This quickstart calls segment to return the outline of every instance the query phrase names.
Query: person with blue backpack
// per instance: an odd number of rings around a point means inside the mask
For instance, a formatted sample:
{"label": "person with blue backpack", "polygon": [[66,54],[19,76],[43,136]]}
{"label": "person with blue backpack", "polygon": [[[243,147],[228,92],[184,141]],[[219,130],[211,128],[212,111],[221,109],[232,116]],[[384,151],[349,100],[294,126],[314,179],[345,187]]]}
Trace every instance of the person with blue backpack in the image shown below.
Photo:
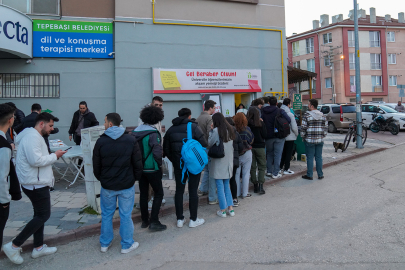
{"label": "person with blue backpack", "polygon": [[[161,141],[162,139],[159,131],[156,127],[156,124],[161,122],[164,118],[164,113],[161,108],[153,106],[149,106],[144,108],[143,108],[140,114],[140,119],[142,120],[143,124],[137,127],[132,134],[135,136],[142,154],[143,168],[142,176],[139,182],[140,196],[140,206],[142,222],[141,228],[145,228],[149,227],[149,231],[161,231],[166,230],[167,226],[160,223],[158,215],[160,210],[164,194],[162,182],[162,163],[163,149],[161,145]],[[151,214],[149,219],[148,203],[149,185],[152,187],[154,194],[154,198],[152,206]]]}
{"label": "person with blue backpack", "polygon": [[183,108],[178,111],[178,117],[172,120],[172,126],[167,131],[164,137],[163,147],[164,153],[173,164],[176,184],[175,200],[175,204],[177,220],[177,227],[182,228],[186,220],[183,214],[183,200],[185,185],[188,180],[190,218],[189,227],[193,228],[204,224],[205,220],[197,217],[198,203],[199,201],[197,192],[200,180],[201,172],[208,163],[208,159],[204,147],[207,147],[207,141],[204,136],[205,135],[196,122],[191,121],[191,110],[187,108]]}

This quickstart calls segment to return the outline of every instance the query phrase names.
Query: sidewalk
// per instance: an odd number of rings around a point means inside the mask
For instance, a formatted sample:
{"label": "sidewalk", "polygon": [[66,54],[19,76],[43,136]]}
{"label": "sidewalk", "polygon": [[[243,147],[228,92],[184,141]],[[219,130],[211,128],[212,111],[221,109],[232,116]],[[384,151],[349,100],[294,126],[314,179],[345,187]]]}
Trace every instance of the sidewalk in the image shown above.
{"label": "sidewalk", "polygon": [[[45,225],[45,236],[52,236],[72,230],[99,223],[102,216],[83,213],[83,209],[87,207],[87,203],[85,189],[85,184],[83,180],[79,180],[70,188],[66,189],[69,183],[63,180],[59,180],[55,185],[55,191],[51,193],[52,215]],[[332,163],[346,158],[352,156],[365,153],[392,146],[392,144],[374,139],[368,139],[364,149],[356,149],[355,145],[352,141],[347,150],[342,153],[340,149],[336,154],[332,142],[343,142],[346,134],[328,134],[325,140],[323,155],[324,164]],[[11,202],[10,215],[5,229],[3,242],[7,243],[20,232],[28,221],[32,218],[33,212],[31,204],[27,197],[23,193],[23,199],[16,202]],[[174,207],[175,181],[169,180],[166,172],[163,179],[163,184],[166,203],[163,208]],[[293,161],[291,164],[291,170],[298,172],[306,170],[306,163],[299,161]],[[185,201],[188,201],[188,190],[186,186],[186,193],[184,196]],[[135,196],[135,203],[139,202],[139,192]],[[134,207],[134,215],[140,212]],[[55,173],[56,180],[60,174]],[[73,174],[69,176],[73,179]],[[62,167],[62,164],[57,165]]]}

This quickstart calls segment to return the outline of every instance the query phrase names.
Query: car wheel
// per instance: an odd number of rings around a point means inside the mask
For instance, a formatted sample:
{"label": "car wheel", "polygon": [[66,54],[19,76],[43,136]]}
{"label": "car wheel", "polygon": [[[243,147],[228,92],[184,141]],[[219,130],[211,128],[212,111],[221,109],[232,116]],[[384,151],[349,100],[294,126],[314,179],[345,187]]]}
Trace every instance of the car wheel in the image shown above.
{"label": "car wheel", "polygon": [[337,132],[337,130],[334,124],[332,123],[334,122],[329,122],[328,125],[328,131],[329,133],[333,133]]}

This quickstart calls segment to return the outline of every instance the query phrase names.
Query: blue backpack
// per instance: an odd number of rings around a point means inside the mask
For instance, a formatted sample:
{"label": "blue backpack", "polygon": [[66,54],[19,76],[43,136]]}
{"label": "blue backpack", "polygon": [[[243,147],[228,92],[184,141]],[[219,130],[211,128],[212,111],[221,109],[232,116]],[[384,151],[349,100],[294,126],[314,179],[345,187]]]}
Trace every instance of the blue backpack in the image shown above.
{"label": "blue backpack", "polygon": [[183,146],[181,151],[180,168],[183,166],[182,171],[182,180],[181,180],[183,184],[184,175],[186,171],[196,175],[197,174],[201,173],[204,168],[208,163],[208,157],[204,147],[197,141],[192,138],[192,122],[187,123],[187,140],[185,143],[183,138]]}

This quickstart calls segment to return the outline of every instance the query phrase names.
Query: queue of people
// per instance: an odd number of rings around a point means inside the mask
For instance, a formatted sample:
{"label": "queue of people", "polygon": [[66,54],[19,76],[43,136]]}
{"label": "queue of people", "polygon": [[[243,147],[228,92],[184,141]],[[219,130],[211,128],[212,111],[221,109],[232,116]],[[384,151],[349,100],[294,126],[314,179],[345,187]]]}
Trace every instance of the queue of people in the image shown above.
{"label": "queue of people", "polygon": [[[139,243],[134,240],[134,226],[131,216],[134,204],[135,193],[134,184],[139,181],[142,227],[154,232],[167,230],[167,226],[161,223],[158,216],[163,200],[162,170],[163,158],[167,157],[173,164],[176,184],[175,203],[177,227],[182,228],[187,220],[183,211],[183,197],[187,182],[189,194],[189,214],[188,227],[193,228],[204,224],[205,220],[198,216],[198,197],[208,194],[209,204],[219,204],[217,215],[223,218],[235,216],[235,209],[240,203],[239,199],[245,199],[253,196],[249,192],[249,180],[253,185],[253,192],[261,195],[265,194],[264,185],[266,175],[274,179],[280,178],[284,174],[294,174],[290,167],[293,146],[298,134],[297,124],[291,110],[291,99],[285,98],[281,107],[277,108],[277,99],[273,97],[256,99],[246,112],[239,112],[233,117],[225,117],[220,113],[214,113],[216,103],[210,99],[205,102],[203,111],[196,121],[192,121],[192,111],[187,108],[180,109],[177,117],[172,120],[172,125],[162,137],[161,123],[164,118],[162,97],[154,97],[151,103],[141,109],[138,127],[128,135],[121,125],[122,119],[118,113],[108,113],[104,119],[105,133],[97,140],[93,152],[93,175],[101,182],[100,203],[102,214],[100,238],[101,252],[107,252],[113,241],[113,217],[118,202],[120,219],[121,253],[128,253],[138,248]],[[18,149],[15,165],[12,159],[12,147],[7,140],[6,132],[13,127],[15,108],[6,104],[0,104],[0,185],[0,228],[1,236],[8,217],[10,201],[21,199],[21,189],[29,197],[34,209],[34,217],[14,240],[4,245],[3,249],[8,258],[17,265],[22,263],[21,246],[30,236],[34,235],[33,259],[54,253],[58,250],[43,243],[43,231],[45,223],[51,215],[50,198],[50,189],[53,185],[52,165],[67,152],[59,150],[51,154],[44,138],[50,135],[54,129],[54,125],[59,119],[48,113],[43,113],[39,104],[34,104],[31,109],[32,113],[20,122],[21,131],[16,138]],[[327,129],[326,119],[317,109],[317,100],[309,100],[309,111],[304,116],[300,132],[307,148],[308,170],[303,179],[313,180],[313,160],[315,157],[318,178],[322,180],[322,148]],[[81,138],[81,129],[99,124],[95,115],[88,110],[86,102],[80,102],[79,110],[75,112],[69,132],[70,137],[79,145]],[[200,167],[196,169],[186,169],[183,150],[189,140],[193,141],[193,154]],[[152,202],[151,213],[147,210]]]}

